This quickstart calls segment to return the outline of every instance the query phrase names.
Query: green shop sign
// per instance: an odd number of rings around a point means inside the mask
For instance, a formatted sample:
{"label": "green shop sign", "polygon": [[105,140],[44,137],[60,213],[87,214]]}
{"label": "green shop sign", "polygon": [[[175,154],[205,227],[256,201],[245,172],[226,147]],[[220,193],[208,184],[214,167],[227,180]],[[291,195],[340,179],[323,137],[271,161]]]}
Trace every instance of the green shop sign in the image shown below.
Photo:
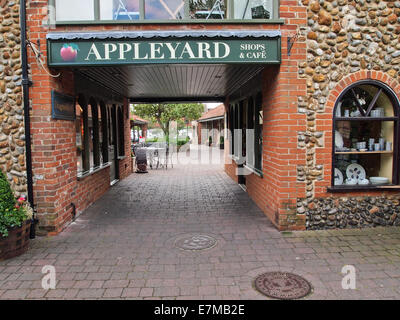
{"label": "green shop sign", "polygon": [[280,63],[280,38],[250,40],[246,39],[224,40],[172,40],[168,39],[145,41],[113,40],[97,40],[93,41],[83,40],[68,41],[48,40],[48,65],[54,67],[58,66],[111,65],[156,64],[216,64],[220,63],[227,64],[245,64],[249,63],[260,64],[273,64]]}

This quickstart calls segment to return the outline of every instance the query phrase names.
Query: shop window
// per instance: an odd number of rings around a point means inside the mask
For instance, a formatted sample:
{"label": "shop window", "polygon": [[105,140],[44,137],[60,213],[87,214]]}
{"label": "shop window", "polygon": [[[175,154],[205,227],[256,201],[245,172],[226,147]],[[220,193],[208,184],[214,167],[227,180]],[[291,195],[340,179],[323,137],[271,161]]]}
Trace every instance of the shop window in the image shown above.
{"label": "shop window", "polygon": [[80,174],[85,171],[84,168],[84,157],[85,152],[84,135],[84,121],[83,116],[84,110],[84,106],[82,106],[77,102],[75,107],[76,113],[75,126],[77,155],[76,153],[77,159],[77,168],[78,174]]}
{"label": "shop window", "polygon": [[100,0],[100,20],[138,20],[140,17],[140,0]]}
{"label": "shop window", "polygon": [[235,107],[235,112],[234,131],[234,138],[235,142],[234,147],[234,155],[237,161],[239,159],[241,150],[242,150],[242,137],[240,127],[241,121],[240,117],[241,111],[240,105],[238,102]]}
{"label": "shop window", "polygon": [[229,118],[228,122],[229,136],[228,135],[229,141],[229,153],[232,157],[234,154],[234,145],[235,141],[234,138],[235,120],[234,122],[235,116],[235,109],[234,105],[231,104],[229,108]]}
{"label": "shop window", "polygon": [[60,22],[77,21],[95,21],[99,20],[108,21],[118,20],[123,21],[129,21],[152,20],[157,21],[178,20],[200,20],[205,23],[208,20],[249,20],[260,19],[265,20],[278,18],[279,0],[84,0],[49,0],[50,5],[54,5],[56,10],[56,21]]}
{"label": "shop window", "polygon": [[144,0],[145,10],[145,19],[158,20],[179,20],[183,19],[184,15],[185,2],[182,0]]}
{"label": "shop window", "polygon": [[117,116],[118,126],[117,124],[118,132],[118,155],[121,156],[125,156],[124,140],[124,126],[123,111],[123,107],[121,106],[119,107],[117,107]]}
{"label": "shop window", "polygon": [[251,19],[271,19],[274,14],[274,0],[251,0],[247,1],[239,0],[233,0],[233,5],[234,19],[242,19],[246,20]]}
{"label": "shop window", "polygon": [[89,114],[89,134],[90,140],[89,138],[90,161],[90,167],[95,168],[99,167],[101,163],[100,158],[100,143],[99,120],[99,108],[97,104],[93,99],[90,103]]}
{"label": "shop window", "polygon": [[398,155],[399,113],[399,103],[395,94],[385,85],[376,81],[360,81],[347,88],[340,96],[335,107],[334,115],[333,154],[333,162],[332,187],[338,189],[343,188],[347,189],[374,188],[393,185],[399,185],[398,167],[399,163]]}
{"label": "shop window", "polygon": [[255,125],[254,112],[254,100],[255,99],[251,98],[247,101],[247,116],[246,123],[247,121],[247,126],[246,137],[247,135],[246,144],[246,150],[247,148],[246,157],[246,164],[249,166],[254,167],[255,165],[254,143],[255,139],[254,128],[255,128],[254,123]]}
{"label": "shop window", "polygon": [[99,123],[100,131],[101,129],[100,139],[99,144],[100,142],[101,158],[101,163],[104,164],[108,163],[109,159],[108,152],[108,137],[109,135],[107,125],[107,111],[106,106],[102,101],[100,104]]}
{"label": "shop window", "polygon": [[226,19],[227,15],[226,4],[227,0],[189,0],[189,15],[190,19]]}
{"label": "shop window", "polygon": [[247,152],[246,153],[246,165],[252,169],[260,173],[262,172],[262,129],[263,125],[262,102],[262,96],[260,92],[256,97],[250,97],[247,101],[247,117],[246,140],[245,140]]}
{"label": "shop window", "polygon": [[108,162],[108,140],[109,138],[107,110],[103,103],[99,105],[94,99],[91,99],[88,105],[82,96],[80,96],[76,105],[76,114],[75,127],[76,137],[77,159],[77,170],[78,176],[81,176],[91,172],[99,168]]}
{"label": "shop window", "polygon": [[254,112],[255,116],[255,120],[254,124],[255,128],[255,142],[254,140],[255,146],[255,169],[259,171],[260,172],[262,172],[263,147],[263,117],[262,98],[262,94],[258,93],[255,100],[255,110]]}
{"label": "shop window", "polygon": [[94,13],[95,11],[95,0],[84,0],[86,1],[78,0],[55,0],[56,12],[56,21],[88,21],[96,19]]}

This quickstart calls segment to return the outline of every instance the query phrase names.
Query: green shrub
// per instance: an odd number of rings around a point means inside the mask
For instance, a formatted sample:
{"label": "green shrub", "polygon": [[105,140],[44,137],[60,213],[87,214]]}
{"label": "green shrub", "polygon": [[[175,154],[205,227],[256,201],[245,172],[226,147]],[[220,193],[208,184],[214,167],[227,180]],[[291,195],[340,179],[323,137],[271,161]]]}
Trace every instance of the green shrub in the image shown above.
{"label": "green shrub", "polygon": [[151,143],[158,142],[158,137],[155,137],[151,139],[146,139],[147,144],[148,143]]}
{"label": "green shrub", "polygon": [[24,221],[28,219],[31,213],[23,202],[23,200],[16,201],[14,194],[8,181],[4,174],[0,169],[0,234],[4,237],[8,237],[8,230],[14,227],[20,227]]}
{"label": "green shrub", "polygon": [[6,177],[2,171],[0,169],[0,212],[3,212],[8,209],[8,210],[12,210],[15,206],[16,204],[16,200],[10,185]]}
{"label": "green shrub", "polygon": [[177,142],[177,146],[183,146],[184,145],[189,141],[185,139],[186,140],[178,140]]}

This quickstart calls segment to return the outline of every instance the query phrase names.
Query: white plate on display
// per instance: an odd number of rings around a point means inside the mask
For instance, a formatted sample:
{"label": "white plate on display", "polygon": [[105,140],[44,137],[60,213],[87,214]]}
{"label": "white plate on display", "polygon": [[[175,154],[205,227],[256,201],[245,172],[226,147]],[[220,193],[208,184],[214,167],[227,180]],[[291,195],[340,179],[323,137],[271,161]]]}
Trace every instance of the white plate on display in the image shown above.
{"label": "white plate on display", "polygon": [[341,171],[339,169],[335,168],[334,173],[334,185],[342,185],[343,183],[343,175]]}
{"label": "white plate on display", "polygon": [[339,131],[335,131],[335,145],[338,149],[342,149],[344,145],[343,138],[340,132]]}
{"label": "white plate on display", "polygon": [[376,185],[385,184],[389,183],[389,179],[385,177],[370,177],[370,180],[372,184]]}
{"label": "white plate on display", "polygon": [[348,179],[363,180],[366,178],[366,174],[365,170],[361,165],[357,164],[350,164],[346,169],[346,174]]}

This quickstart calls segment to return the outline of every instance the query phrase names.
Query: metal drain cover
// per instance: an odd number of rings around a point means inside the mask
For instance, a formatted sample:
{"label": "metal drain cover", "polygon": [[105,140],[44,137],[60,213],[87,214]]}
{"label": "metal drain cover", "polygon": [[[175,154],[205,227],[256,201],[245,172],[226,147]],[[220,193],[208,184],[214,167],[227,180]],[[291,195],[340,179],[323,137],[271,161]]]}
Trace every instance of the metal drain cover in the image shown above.
{"label": "metal drain cover", "polygon": [[281,299],[299,299],[309,294],[312,289],[311,285],[308,281],[301,277],[297,275],[289,273],[283,272],[269,272],[260,275],[256,278],[255,282],[255,286],[258,291],[267,296],[272,298]]}
{"label": "metal drain cover", "polygon": [[212,248],[217,244],[217,240],[214,238],[210,236],[206,235],[187,235],[177,239],[175,242],[175,246],[181,249],[193,251],[204,250]]}

